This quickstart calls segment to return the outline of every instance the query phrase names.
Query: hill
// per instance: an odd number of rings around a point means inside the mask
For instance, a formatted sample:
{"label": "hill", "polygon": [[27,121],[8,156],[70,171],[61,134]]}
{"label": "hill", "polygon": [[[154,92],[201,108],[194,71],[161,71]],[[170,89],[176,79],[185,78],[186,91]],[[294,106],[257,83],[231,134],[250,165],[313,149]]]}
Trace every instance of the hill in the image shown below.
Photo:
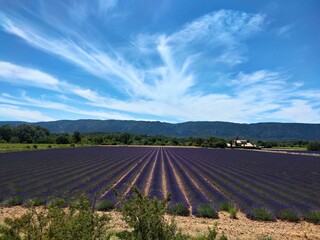
{"label": "hill", "polygon": [[265,123],[243,124],[227,122],[200,122],[188,122],[172,124],[174,123],[143,121],[121,120],[58,120],[60,121],[40,122],[32,123],[8,121],[0,121],[0,125],[8,124],[14,126],[25,123],[28,124],[38,125],[49,129],[51,132],[60,133],[66,132],[71,133],[75,131],[86,132],[127,132],[135,134],[152,135],[160,135],[180,137],[188,137],[192,136],[197,137],[202,137],[215,136],[230,139],[237,137],[245,139],[256,140],[274,140],[278,141],[285,140],[302,140],[307,141],[320,139],[320,124],[288,123]]}

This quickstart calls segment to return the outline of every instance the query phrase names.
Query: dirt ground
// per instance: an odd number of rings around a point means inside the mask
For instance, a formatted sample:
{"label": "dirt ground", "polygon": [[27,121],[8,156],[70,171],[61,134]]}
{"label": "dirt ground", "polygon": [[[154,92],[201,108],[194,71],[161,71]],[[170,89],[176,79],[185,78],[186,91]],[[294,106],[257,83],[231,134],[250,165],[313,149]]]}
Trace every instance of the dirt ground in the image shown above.
{"label": "dirt ground", "polygon": [[[218,232],[227,236],[229,240],[234,240],[238,239],[243,240],[261,239],[265,236],[272,237],[273,240],[296,240],[301,239],[320,240],[320,225],[317,225],[303,221],[296,223],[291,223],[282,221],[270,222],[260,222],[247,219],[244,214],[238,212],[238,219],[230,219],[229,214],[224,212],[220,212],[219,215],[220,218],[216,220],[210,219],[191,217],[175,217],[176,223],[183,233],[187,233],[193,236],[197,236],[208,231],[208,227],[212,227],[216,221],[218,224]],[[4,217],[17,217],[25,213],[27,209],[19,206],[18,207],[6,208],[0,208],[0,223],[3,223]],[[109,213],[112,218],[110,225],[112,230],[118,231],[128,229],[128,227],[122,220],[120,213],[114,211]],[[166,216],[166,219],[170,219],[172,216]]]}

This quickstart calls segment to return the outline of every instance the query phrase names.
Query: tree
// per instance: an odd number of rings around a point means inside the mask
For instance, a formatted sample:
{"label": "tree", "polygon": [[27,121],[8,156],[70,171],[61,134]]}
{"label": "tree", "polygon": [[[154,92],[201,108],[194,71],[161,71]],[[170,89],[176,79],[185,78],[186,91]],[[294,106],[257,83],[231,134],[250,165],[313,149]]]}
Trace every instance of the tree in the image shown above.
{"label": "tree", "polygon": [[11,137],[12,137],[13,133],[13,130],[11,126],[9,125],[4,125],[0,127],[0,138],[1,138],[7,142],[9,142]]}
{"label": "tree", "polygon": [[33,126],[25,124],[21,124],[23,125],[19,125],[16,130],[17,130],[17,136],[19,139],[20,143],[32,143],[34,139],[33,140],[34,133],[35,135],[35,130]]}
{"label": "tree", "polygon": [[65,134],[59,135],[56,139],[56,143],[59,144],[69,144],[69,135],[67,133],[63,133]]}
{"label": "tree", "polygon": [[125,132],[123,133],[119,136],[120,143],[121,142],[126,145],[127,145],[130,138],[131,137],[129,133]]}
{"label": "tree", "polygon": [[320,142],[310,142],[307,146],[307,150],[310,151],[320,151]]}
{"label": "tree", "polygon": [[79,131],[75,131],[73,134],[73,140],[76,144],[77,143],[81,142],[81,135]]}

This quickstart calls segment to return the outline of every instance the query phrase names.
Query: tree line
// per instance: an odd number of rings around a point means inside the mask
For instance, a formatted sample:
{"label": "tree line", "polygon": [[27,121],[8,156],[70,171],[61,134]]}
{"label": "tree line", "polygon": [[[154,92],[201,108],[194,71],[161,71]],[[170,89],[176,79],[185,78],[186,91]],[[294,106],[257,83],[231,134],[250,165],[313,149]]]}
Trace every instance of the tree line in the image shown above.
{"label": "tree line", "polygon": [[[120,133],[81,133],[77,130],[71,134],[67,133],[52,133],[47,129],[40,126],[22,124],[17,126],[4,125],[0,126],[0,143],[32,143],[36,144],[40,143],[55,144],[78,144],[111,145],[139,145],[182,146],[195,146],[200,147],[223,148],[227,146],[231,139],[228,140],[212,136],[207,138],[195,137],[188,137],[184,138],[180,137],[169,137],[161,135],[153,135],[151,136],[147,135],[131,134],[126,132]],[[296,141],[264,141],[258,140],[255,144],[266,148],[279,147],[305,147],[310,151],[320,151],[320,142]]]}
{"label": "tree line", "polygon": [[84,144],[107,145],[149,145],[172,146],[190,146],[213,147],[225,148],[227,142],[225,139],[213,137],[206,138],[194,137],[183,138],[171,137],[160,135],[151,136],[147,135],[131,134],[126,132],[122,133],[80,133],[78,130],[71,134],[67,133],[51,133],[48,129],[38,126],[24,124],[16,126],[4,125],[0,127],[0,143],[35,143],[33,144],[41,143],[54,144],[52,143],[61,144],[77,144],[79,143]]}

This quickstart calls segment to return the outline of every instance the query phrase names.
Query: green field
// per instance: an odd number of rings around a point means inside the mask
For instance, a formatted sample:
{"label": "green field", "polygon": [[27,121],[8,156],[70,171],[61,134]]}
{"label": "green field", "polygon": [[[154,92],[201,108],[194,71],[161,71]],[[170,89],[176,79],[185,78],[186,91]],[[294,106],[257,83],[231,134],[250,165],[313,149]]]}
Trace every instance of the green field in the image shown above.
{"label": "green field", "polygon": [[283,146],[279,147],[273,147],[270,149],[283,150],[288,150],[303,151],[307,151],[307,147],[288,147],[290,146],[286,147],[282,147]]}
{"label": "green field", "polygon": [[41,150],[48,149],[68,148],[75,147],[79,147],[88,146],[90,145],[82,144],[74,144],[76,145],[68,144],[32,144],[13,143],[0,143],[0,153],[8,152],[27,151]]}

